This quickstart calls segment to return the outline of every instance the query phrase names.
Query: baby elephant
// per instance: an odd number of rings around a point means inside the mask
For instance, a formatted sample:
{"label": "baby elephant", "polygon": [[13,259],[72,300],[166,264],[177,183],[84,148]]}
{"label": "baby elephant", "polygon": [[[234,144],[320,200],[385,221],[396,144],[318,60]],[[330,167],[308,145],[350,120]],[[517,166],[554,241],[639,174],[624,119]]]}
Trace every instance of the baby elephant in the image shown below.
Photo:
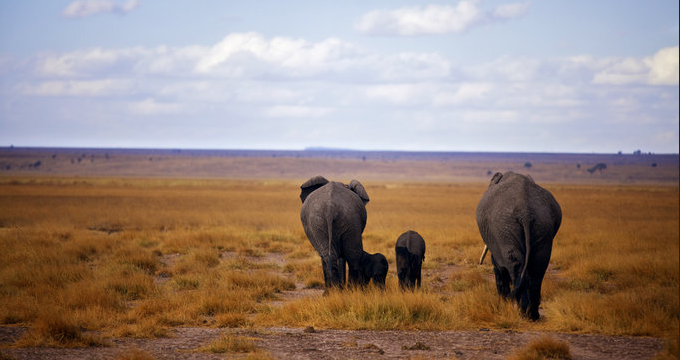
{"label": "baby elephant", "polygon": [[396,254],[396,262],[399,284],[402,289],[406,288],[413,289],[416,285],[420,289],[421,281],[421,267],[424,260],[425,248],[425,242],[421,235],[414,231],[409,230],[398,237],[395,248]]}

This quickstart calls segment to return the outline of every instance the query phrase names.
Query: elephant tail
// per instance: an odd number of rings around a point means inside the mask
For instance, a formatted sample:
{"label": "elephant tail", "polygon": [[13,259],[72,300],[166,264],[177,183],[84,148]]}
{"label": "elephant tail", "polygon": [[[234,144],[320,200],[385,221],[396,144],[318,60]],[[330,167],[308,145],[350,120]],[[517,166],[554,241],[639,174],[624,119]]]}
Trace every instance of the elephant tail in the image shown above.
{"label": "elephant tail", "polygon": [[530,224],[527,222],[523,222],[523,227],[525,243],[525,257],[523,266],[521,274],[519,279],[516,284],[513,288],[513,293],[515,297],[522,291],[525,286],[526,278],[526,274],[528,266],[530,256],[531,248],[531,235]]}
{"label": "elephant tail", "polygon": [[[326,255],[328,259],[326,263],[328,276],[330,277],[330,282],[331,286],[335,286],[342,288],[344,285],[345,278],[344,277],[344,266],[341,274],[338,265],[338,261],[339,255],[336,246],[333,241],[333,219],[331,216],[327,216],[326,220],[328,241],[328,252]],[[330,214],[332,210],[330,204],[329,207],[328,214]]]}

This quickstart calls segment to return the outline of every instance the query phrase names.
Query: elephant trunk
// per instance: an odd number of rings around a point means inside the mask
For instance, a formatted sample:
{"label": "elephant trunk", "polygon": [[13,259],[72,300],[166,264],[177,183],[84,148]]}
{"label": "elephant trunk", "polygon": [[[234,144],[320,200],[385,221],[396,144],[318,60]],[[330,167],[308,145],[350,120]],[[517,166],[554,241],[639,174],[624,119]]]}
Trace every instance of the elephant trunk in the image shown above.
{"label": "elephant trunk", "polygon": [[484,259],[488,251],[488,247],[486,244],[481,255],[479,262],[480,265],[483,264]]}

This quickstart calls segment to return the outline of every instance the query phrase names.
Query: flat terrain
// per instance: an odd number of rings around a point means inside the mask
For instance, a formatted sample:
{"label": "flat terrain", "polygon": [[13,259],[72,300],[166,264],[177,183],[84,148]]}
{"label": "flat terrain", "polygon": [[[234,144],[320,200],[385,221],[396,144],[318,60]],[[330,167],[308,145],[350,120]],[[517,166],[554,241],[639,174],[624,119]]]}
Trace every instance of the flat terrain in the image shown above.
{"label": "flat terrain", "polygon": [[[643,154],[639,155],[591,154],[484,153],[386,152],[336,151],[174,150],[92,149],[7,148],[0,148],[0,176],[64,176],[131,177],[258,179],[307,179],[320,173],[328,178],[390,181],[487,182],[495,171],[513,171],[530,174],[538,182],[550,182],[592,184],[612,183],[625,184],[677,184],[680,179],[677,154],[669,155]],[[603,163],[607,168],[596,167]]]}
{"label": "flat terrain", "polygon": [[[670,359],[678,357],[679,226],[678,155],[515,154],[222,151],[0,148],[0,246],[4,253],[0,272],[0,358],[29,359],[218,359],[222,358],[279,359],[505,359],[544,337],[567,344],[573,359]],[[565,214],[543,287],[542,320],[534,323],[520,317],[513,306],[497,299],[490,262],[477,265],[482,246],[474,218],[474,209],[493,171],[527,172],[555,195]],[[386,290],[345,291],[322,296],[320,260],[306,239],[299,221],[299,183],[318,173],[338,181],[361,180],[371,197],[363,245],[367,251],[384,253],[391,265]],[[393,241],[408,228],[420,232],[428,244],[421,291],[401,293],[396,284]]]}

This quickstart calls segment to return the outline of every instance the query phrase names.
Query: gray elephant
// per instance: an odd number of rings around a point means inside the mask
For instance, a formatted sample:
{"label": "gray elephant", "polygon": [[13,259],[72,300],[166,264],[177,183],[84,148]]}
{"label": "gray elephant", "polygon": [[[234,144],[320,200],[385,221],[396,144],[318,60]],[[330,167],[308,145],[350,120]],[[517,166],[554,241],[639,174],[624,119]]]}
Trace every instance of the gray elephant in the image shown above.
{"label": "gray elephant", "polygon": [[409,230],[398,237],[395,247],[397,272],[399,284],[402,289],[407,288],[412,289],[417,286],[420,289],[421,283],[421,269],[426,247],[425,242],[421,235],[414,231]]}
{"label": "gray elephant", "polygon": [[367,215],[365,206],[369,201],[368,195],[362,184],[355,180],[351,181],[349,185],[345,185],[339,182],[330,182],[322,176],[316,176],[301,185],[301,191],[300,198],[302,202],[301,219],[305,234],[321,258],[326,288],[343,287],[346,281],[345,268],[347,263],[349,284],[362,286],[367,284],[371,279],[378,286],[383,287],[388,270],[388,262],[382,254],[369,254],[363,250],[362,234],[366,224]]}
{"label": "gray elephant", "polygon": [[476,209],[476,218],[481,237],[486,245],[480,260],[482,264],[487,249],[491,251],[491,255],[498,294],[505,298],[511,298],[517,301],[523,313],[533,320],[539,320],[539,312],[541,285],[550,260],[553,239],[558,231],[562,217],[561,208],[551,193],[536,184],[530,176],[526,176],[509,171],[504,174],[497,173],[492,177],[489,187],[482,197]]}

